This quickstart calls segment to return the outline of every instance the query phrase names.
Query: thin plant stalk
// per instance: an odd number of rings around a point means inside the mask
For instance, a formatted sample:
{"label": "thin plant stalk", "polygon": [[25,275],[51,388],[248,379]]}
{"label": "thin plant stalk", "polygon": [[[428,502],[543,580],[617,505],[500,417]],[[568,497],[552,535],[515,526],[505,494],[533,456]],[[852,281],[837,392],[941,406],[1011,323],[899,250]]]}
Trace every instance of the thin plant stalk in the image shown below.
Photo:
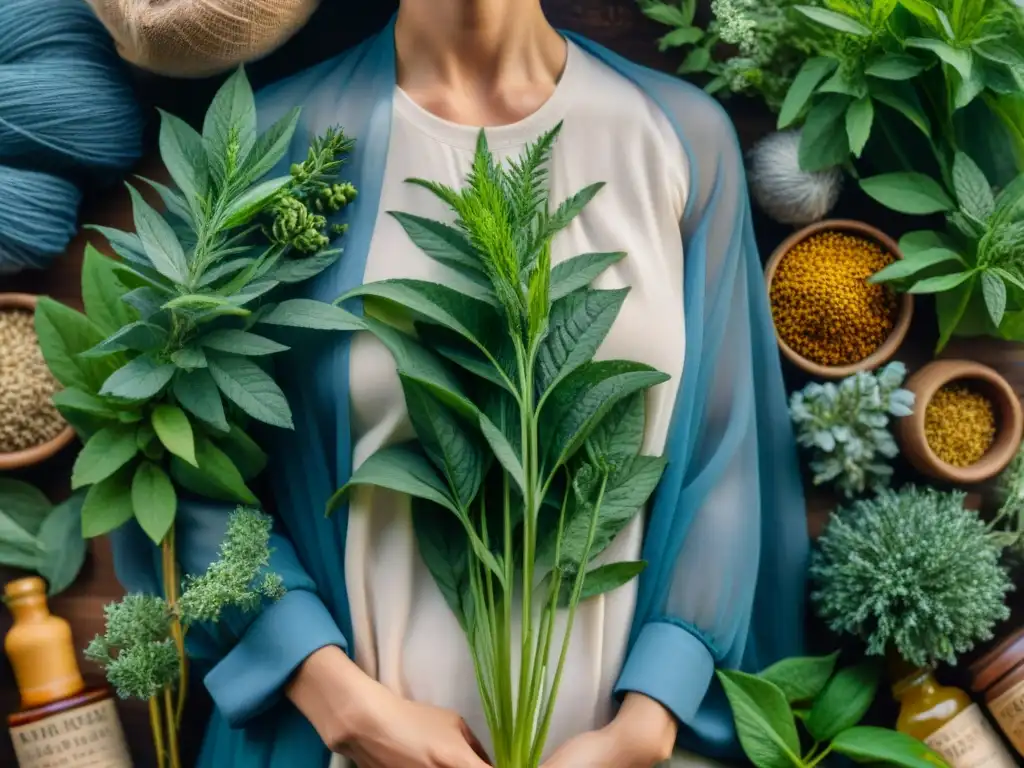
{"label": "thin plant stalk", "polygon": [[167,727],[169,762],[170,768],[181,768],[181,763],[179,751],[178,734],[175,719],[175,714],[173,696],[172,690],[168,687],[164,689],[164,713]]}
{"label": "thin plant stalk", "polygon": [[148,701],[151,729],[156,760],[156,768],[166,768],[167,753],[165,747],[163,733],[163,723],[159,696],[153,696]]}

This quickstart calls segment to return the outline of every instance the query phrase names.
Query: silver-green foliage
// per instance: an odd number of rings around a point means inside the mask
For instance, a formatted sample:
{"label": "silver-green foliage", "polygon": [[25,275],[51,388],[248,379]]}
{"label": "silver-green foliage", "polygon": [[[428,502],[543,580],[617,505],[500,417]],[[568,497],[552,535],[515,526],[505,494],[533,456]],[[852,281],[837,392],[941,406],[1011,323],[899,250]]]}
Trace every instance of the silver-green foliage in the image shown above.
{"label": "silver-green foliage", "polygon": [[78,574],[84,561],[86,545],[81,533],[81,512],[84,493],[78,493],[56,506],[38,489],[24,482],[0,478],[0,565],[32,571],[46,579],[50,595],[58,594],[68,587]]}
{"label": "silver-green foliage", "polygon": [[909,486],[899,491],[883,490],[875,498],[860,500],[834,514],[813,556],[810,572],[816,587],[811,596],[818,613],[834,631],[851,634],[867,642],[868,654],[879,655],[891,650],[913,665],[925,666],[940,661],[955,664],[957,656],[992,636],[994,625],[1010,616],[1004,598],[1014,587],[1001,561],[1001,548],[976,512],[963,508],[964,494]]}
{"label": "silver-green foliage", "polygon": [[[401,212],[392,214],[424,253],[452,270],[444,284],[401,278],[362,285],[341,299],[363,297],[367,312],[365,325],[394,355],[417,442],[383,449],[366,460],[330,503],[333,510],[353,485],[381,486],[417,497],[414,518],[421,554],[468,637],[498,768],[529,768],[538,766],[566,656],[571,620],[579,601],[621,586],[641,572],[643,562],[593,564],[652,494],[666,464],[663,458],[640,455],[644,429],[644,391],[668,378],[647,365],[621,360],[592,360],[627,297],[628,289],[595,290],[588,284],[625,253],[588,253],[551,267],[551,242],[601,189],[600,183],[585,188],[552,209],[548,200],[547,163],[558,132],[557,126],[507,165],[493,159],[482,131],[466,186],[460,191],[428,180],[412,180],[438,196],[456,215],[455,226]],[[554,644],[554,613],[560,605],[568,606],[570,619],[560,653]],[[521,582],[523,612],[520,637],[512,638],[512,613],[517,582]],[[519,644],[522,661],[518,686],[512,682],[512,642]],[[531,608],[542,603],[538,624]]]}
{"label": "silver-green foliage", "polygon": [[224,611],[230,609],[253,610],[261,601],[278,599],[284,594],[280,577],[267,571],[271,552],[268,546],[272,523],[270,518],[257,510],[239,507],[230,515],[225,538],[221,545],[219,555],[204,574],[186,579],[176,612],[164,598],[155,595],[131,594],[105,607],[105,633],[95,637],[85,651],[86,657],[104,667],[109,681],[123,698],[149,699],[178,683],[181,663],[172,633],[172,625],[175,618],[184,626],[216,622]]}
{"label": "silver-green foliage", "polygon": [[214,499],[253,505],[257,500],[247,483],[262,470],[267,457],[245,431],[249,419],[292,429],[292,413],[281,389],[266,369],[266,359],[289,348],[267,335],[284,328],[335,330],[356,328],[353,316],[334,305],[301,298],[274,301],[275,291],[314,277],[337,260],[340,250],[325,250],[330,234],[342,234],[343,226],[329,226],[327,218],[352,201],[356,191],[338,177],[353,141],[334,128],[314,140],[305,159],[281,176],[264,180],[290,146],[300,112],[294,109],[258,136],[254,96],[241,69],[220,88],[207,113],[201,134],[173,115],[162,114],[159,140],[161,156],[177,189],[147,180],[167,210],[159,213],[131,186],[135,232],[96,227],[121,259],[111,260],[90,247],[86,250],[82,279],[84,314],[49,299],[40,300],[35,323],[44,357],[64,389],[55,396],[56,406],[86,442],[71,476],[73,488],[87,488],[81,526],[86,537],[104,534],[134,518],[153,541],[160,544],[174,523],[178,487]]}
{"label": "silver-green foliage", "polygon": [[814,474],[813,481],[816,485],[832,483],[848,498],[869,490],[887,486],[892,475],[891,461],[898,453],[898,447],[888,428],[890,417],[904,417],[912,412],[914,401],[913,393],[900,388],[906,374],[905,365],[893,361],[877,372],[859,372],[838,383],[812,383],[791,395],[790,412],[795,428],[798,443],[811,453],[810,466]]}

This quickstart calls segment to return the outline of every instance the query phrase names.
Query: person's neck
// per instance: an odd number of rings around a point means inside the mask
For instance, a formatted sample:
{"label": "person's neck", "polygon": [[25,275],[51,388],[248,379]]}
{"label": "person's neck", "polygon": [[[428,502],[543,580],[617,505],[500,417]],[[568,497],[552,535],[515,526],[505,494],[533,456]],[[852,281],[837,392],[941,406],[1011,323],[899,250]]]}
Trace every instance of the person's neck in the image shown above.
{"label": "person's neck", "polygon": [[517,120],[535,110],[551,95],[565,65],[566,43],[545,17],[538,0],[401,0],[395,30],[398,84],[424,108],[449,119],[488,125]]}

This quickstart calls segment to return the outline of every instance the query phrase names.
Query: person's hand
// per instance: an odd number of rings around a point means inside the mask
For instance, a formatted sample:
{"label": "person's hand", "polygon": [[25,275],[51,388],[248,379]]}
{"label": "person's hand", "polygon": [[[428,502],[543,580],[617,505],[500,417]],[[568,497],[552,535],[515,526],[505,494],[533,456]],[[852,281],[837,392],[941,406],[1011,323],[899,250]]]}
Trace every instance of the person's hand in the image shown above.
{"label": "person's hand", "polygon": [[601,729],[581,734],[565,743],[543,764],[542,768],[651,768],[670,758],[676,736],[677,724],[673,716],[657,702],[639,694],[628,694],[619,712],[610,724]]}
{"label": "person's hand", "polygon": [[326,745],[333,751],[349,758],[361,768],[486,768],[489,764],[484,750],[461,717],[455,712],[402,699],[366,675],[339,648],[329,647],[315,652],[303,664],[287,691],[289,697],[311,722]]}

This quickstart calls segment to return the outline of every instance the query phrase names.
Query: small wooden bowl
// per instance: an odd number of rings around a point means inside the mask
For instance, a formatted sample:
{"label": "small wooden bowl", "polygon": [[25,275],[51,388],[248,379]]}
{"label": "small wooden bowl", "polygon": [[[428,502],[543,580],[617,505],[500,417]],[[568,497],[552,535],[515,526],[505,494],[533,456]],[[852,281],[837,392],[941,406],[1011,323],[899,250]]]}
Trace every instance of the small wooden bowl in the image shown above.
{"label": "small wooden bowl", "polygon": [[[934,479],[965,485],[980,483],[1000,473],[1011,461],[1018,449],[1024,432],[1024,416],[1019,398],[1005,378],[993,369],[971,360],[940,360],[929,363],[912,375],[904,386],[915,394],[914,410],[911,415],[896,420],[895,430],[904,455],[917,470]],[[925,416],[928,404],[937,391],[955,381],[966,382],[991,401],[996,412],[997,430],[994,443],[979,461],[967,467],[956,467],[939,458],[928,443],[925,434]]]}
{"label": "small wooden bowl", "polygon": [[[6,453],[0,452],[0,471],[5,471],[21,469],[38,464],[50,458],[71,443],[75,436],[74,428],[68,426],[56,436],[47,442],[19,451]],[[0,293],[0,310],[7,310],[16,309],[34,313],[37,303],[37,297],[31,294],[15,293]]]}
{"label": "small wooden bowl", "polygon": [[[861,361],[846,366],[828,366],[819,364],[800,355],[782,339],[776,330],[776,338],[782,354],[795,365],[812,376],[829,379],[841,379],[860,371],[875,369],[887,362],[893,357],[905,338],[913,316],[913,295],[904,292],[900,297],[898,314],[893,328],[886,340],[873,352]],[[837,219],[818,222],[796,232],[779,245],[766,264],[765,271],[766,289],[770,295],[774,275],[783,258],[798,244],[819,233],[829,231],[843,232],[875,241],[878,245],[898,259],[904,258],[897,243],[890,237],[879,230],[863,222]]]}

